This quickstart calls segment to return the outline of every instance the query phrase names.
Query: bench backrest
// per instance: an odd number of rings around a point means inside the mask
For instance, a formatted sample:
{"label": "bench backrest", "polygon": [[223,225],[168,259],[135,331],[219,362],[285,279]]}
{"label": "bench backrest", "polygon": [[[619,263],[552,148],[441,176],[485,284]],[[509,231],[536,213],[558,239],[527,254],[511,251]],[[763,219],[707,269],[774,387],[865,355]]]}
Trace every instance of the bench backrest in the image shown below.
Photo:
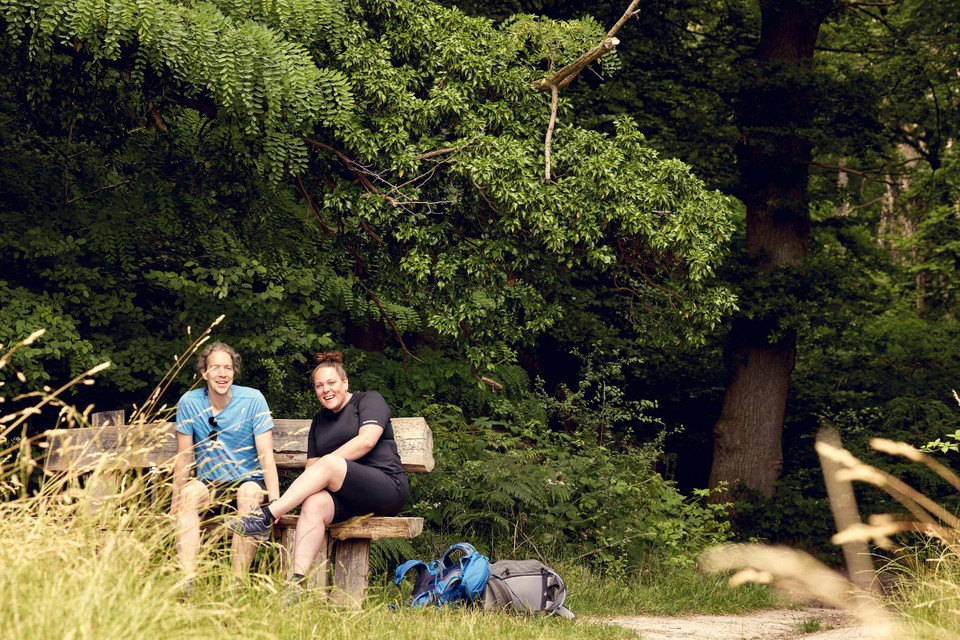
{"label": "bench backrest", "polygon": [[[172,464],[176,451],[175,423],[169,422],[123,425],[123,412],[105,412],[93,416],[94,427],[50,430],[45,433],[47,450],[45,468],[49,471],[88,471],[100,467],[115,469],[131,469]],[[402,463],[407,472],[429,472],[434,468],[432,431],[422,417],[392,418],[393,431]],[[273,439],[276,462],[279,468],[303,468],[306,460],[307,437],[311,421],[303,419],[274,419]]]}

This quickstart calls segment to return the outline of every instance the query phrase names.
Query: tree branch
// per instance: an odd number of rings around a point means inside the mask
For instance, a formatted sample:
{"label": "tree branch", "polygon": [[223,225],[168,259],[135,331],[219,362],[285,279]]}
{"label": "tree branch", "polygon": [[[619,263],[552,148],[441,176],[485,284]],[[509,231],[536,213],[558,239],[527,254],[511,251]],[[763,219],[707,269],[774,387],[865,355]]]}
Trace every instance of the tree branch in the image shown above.
{"label": "tree branch", "polygon": [[889,7],[894,6],[896,2],[889,0],[890,1],[872,2],[867,2],[857,1],[849,2],[844,5],[846,8],[869,7]]}
{"label": "tree branch", "polygon": [[177,93],[164,91],[163,97],[175,103],[186,107],[196,111],[206,116],[211,119],[216,118],[218,113],[218,108],[213,102],[194,99],[183,96]]}
{"label": "tree branch", "polygon": [[305,141],[312,146],[328,151],[334,154],[361,183],[368,192],[384,200],[393,206],[399,206],[399,201],[391,196],[381,193],[361,169],[359,164],[342,152],[326,144],[304,136]]}
{"label": "tree branch", "polygon": [[558,103],[559,88],[555,86],[551,86],[551,109],[549,122],[545,138],[545,181],[549,182],[551,179],[551,148],[553,131],[555,127]]}
{"label": "tree branch", "polygon": [[619,40],[614,36],[629,19],[639,14],[639,9],[636,8],[641,0],[632,0],[622,16],[608,32],[606,38],[597,45],[571,63],[566,65],[555,73],[534,82],[533,86],[539,91],[551,91],[551,110],[548,128],[545,138],[545,180],[549,182],[551,178],[551,151],[552,137],[556,122],[558,99],[558,92],[570,84],[584,70],[605,54],[614,49],[619,44]]}
{"label": "tree branch", "polygon": [[415,156],[413,160],[423,160],[431,158],[440,155],[442,155],[454,152],[458,149],[454,148],[441,148],[443,149],[438,149]]}
{"label": "tree branch", "polygon": [[614,26],[608,31],[607,36],[610,37],[614,37],[621,27],[631,18],[639,15],[639,9],[636,8],[639,3],[639,0],[633,0],[624,13]]}
{"label": "tree branch", "polygon": [[561,89],[567,86],[587,67],[605,54],[614,49],[619,43],[618,38],[607,37],[599,44],[580,56],[574,61],[563,67],[554,74],[534,82],[534,87],[542,91],[547,91],[553,88]]}
{"label": "tree branch", "polygon": [[400,344],[401,349],[404,356],[404,368],[406,369],[407,356],[420,363],[420,360],[409,351],[406,346],[401,333],[392,319],[383,307],[379,299],[373,291],[365,285],[362,279],[358,279],[358,283],[367,293],[378,309],[382,317],[389,325],[394,332]]}
{"label": "tree branch", "polygon": [[315,217],[323,235],[330,237],[335,235],[332,230],[326,223],[319,209],[314,202],[311,194],[309,193],[300,176],[299,175],[295,177],[297,185],[307,202],[309,208]]}
{"label": "tree branch", "polygon": [[157,127],[161,132],[166,133],[168,132],[168,127],[164,122],[158,110],[153,103],[152,99],[147,99],[147,106],[151,113],[155,123]]}
{"label": "tree branch", "polygon": [[64,205],[69,205],[100,192],[116,188],[130,183],[131,179],[126,179],[114,184],[106,185],[89,192],[64,201]]}
{"label": "tree branch", "polygon": [[[810,163],[811,167],[816,167],[830,171],[835,171],[839,173],[848,173],[875,182],[894,186],[898,183],[889,179],[884,179],[875,174],[881,174],[889,175],[889,171],[885,169],[857,169],[847,166],[831,165],[815,161]],[[919,157],[913,161],[919,160]]]}

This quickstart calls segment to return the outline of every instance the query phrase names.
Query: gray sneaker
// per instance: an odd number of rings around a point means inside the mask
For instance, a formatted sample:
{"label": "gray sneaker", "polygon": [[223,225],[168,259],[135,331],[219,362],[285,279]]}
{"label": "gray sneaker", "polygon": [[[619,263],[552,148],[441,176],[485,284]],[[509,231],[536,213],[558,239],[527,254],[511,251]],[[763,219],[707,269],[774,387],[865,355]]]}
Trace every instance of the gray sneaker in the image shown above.
{"label": "gray sneaker", "polygon": [[269,539],[272,531],[273,524],[261,508],[257,507],[256,509],[243,516],[233,518],[228,525],[231,531],[247,537],[262,541]]}

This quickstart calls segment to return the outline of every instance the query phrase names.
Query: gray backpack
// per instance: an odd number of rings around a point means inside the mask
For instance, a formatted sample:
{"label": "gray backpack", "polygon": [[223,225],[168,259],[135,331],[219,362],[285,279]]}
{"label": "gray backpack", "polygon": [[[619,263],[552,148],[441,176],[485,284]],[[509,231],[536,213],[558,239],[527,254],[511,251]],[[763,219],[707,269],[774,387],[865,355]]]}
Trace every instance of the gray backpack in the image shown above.
{"label": "gray backpack", "polygon": [[490,574],[481,599],[484,609],[506,609],[521,613],[542,613],[547,616],[556,615],[571,619],[575,617],[573,613],[563,605],[566,594],[566,588],[562,579],[555,571],[538,561],[531,560],[502,560],[489,565]]}

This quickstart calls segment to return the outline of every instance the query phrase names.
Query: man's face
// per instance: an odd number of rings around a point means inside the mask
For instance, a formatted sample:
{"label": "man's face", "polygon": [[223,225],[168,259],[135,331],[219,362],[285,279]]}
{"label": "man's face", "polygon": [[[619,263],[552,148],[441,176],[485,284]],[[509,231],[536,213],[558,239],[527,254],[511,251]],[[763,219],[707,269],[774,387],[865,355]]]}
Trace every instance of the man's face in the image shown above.
{"label": "man's face", "polygon": [[234,381],[234,366],[232,357],[229,353],[222,351],[214,351],[207,356],[206,367],[202,377],[206,380],[209,392],[221,395],[226,395]]}

